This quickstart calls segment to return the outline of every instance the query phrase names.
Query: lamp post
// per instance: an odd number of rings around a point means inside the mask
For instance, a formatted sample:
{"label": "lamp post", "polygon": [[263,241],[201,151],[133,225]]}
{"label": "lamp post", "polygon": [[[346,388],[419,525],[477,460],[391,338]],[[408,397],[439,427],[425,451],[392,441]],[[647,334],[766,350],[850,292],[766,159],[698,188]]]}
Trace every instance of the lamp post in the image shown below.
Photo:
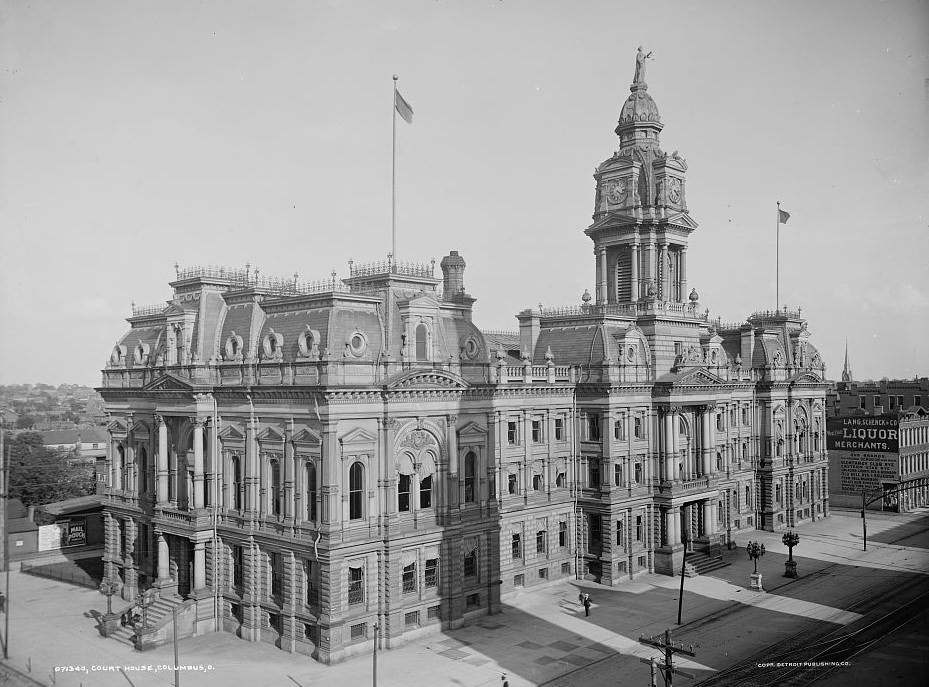
{"label": "lamp post", "polygon": [[142,610],[142,626],[143,628],[147,627],[147,610],[155,601],[155,595],[153,590],[150,589],[138,594],[136,598],[136,603]]}
{"label": "lamp post", "polygon": [[762,575],[757,570],[757,561],[766,551],[763,543],[749,541],[746,547],[747,553],[754,563],[754,570],[751,576],[751,588],[760,591],[764,591],[762,585]]}
{"label": "lamp post", "polygon": [[797,563],[793,560],[792,553],[793,547],[797,545],[799,541],[799,535],[789,530],[783,535],[782,540],[783,544],[789,548],[789,555],[788,559],[785,563],[785,577],[792,578],[797,578]]}
{"label": "lamp post", "polygon": [[106,616],[108,617],[112,615],[112,608],[111,604],[112,596],[118,592],[120,588],[119,582],[110,578],[106,578],[100,583],[99,588],[100,592],[106,596],[107,600],[107,609]]}

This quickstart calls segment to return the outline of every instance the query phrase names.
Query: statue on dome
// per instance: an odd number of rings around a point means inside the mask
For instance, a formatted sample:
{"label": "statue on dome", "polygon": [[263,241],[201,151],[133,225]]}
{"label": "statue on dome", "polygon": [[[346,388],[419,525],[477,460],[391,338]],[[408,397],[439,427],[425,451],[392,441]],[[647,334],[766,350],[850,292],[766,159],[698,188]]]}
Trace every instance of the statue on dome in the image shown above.
{"label": "statue on dome", "polygon": [[636,57],[636,66],[633,84],[645,83],[645,78],[646,60],[652,57],[652,52],[645,53],[642,46],[639,46]]}

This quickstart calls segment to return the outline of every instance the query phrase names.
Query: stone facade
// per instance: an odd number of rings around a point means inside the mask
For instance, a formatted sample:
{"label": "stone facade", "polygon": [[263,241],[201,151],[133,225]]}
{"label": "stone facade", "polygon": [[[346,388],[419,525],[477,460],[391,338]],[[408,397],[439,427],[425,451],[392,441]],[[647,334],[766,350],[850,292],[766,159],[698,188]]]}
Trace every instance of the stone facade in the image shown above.
{"label": "stone facade", "polygon": [[473,299],[465,291],[463,258],[454,251],[443,259],[441,281],[431,265],[386,262],[350,266],[349,277],[308,284],[259,277],[257,271],[214,268],[179,269],[167,304],[135,309],[103,372],[102,394],[109,414],[106,570],[122,582],[124,599],[152,586],[166,599],[195,601],[192,632],[222,629],[330,663],[370,649],[376,635],[386,649],[421,633],[460,626],[472,615],[497,613],[503,593],[574,575],[615,586],[645,571],[679,572],[685,547],[712,554],[737,530],[788,528],[828,514],[824,421],[824,367],[799,312],[759,312],[731,326],[710,319],[686,281],[688,236],[697,228],[686,206],[686,161],[659,149],[660,117],[643,80],[635,80],[616,129],[621,149],[597,169],[594,223],[585,231],[594,243],[597,300],[586,294],[579,306],[520,312],[518,332],[482,332],[472,322]]}

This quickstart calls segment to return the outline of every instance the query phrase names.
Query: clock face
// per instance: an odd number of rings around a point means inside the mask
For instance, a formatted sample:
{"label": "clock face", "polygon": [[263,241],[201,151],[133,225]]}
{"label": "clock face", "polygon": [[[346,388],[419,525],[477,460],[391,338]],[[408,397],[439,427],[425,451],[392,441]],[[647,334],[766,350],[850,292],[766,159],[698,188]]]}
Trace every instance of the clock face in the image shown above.
{"label": "clock face", "polygon": [[615,204],[621,202],[625,196],[626,192],[626,186],[624,180],[618,180],[610,183],[607,187],[606,193],[608,201]]}
{"label": "clock face", "polygon": [[671,178],[669,185],[669,198],[672,203],[679,203],[681,199],[682,193],[681,184],[679,180],[675,178]]}

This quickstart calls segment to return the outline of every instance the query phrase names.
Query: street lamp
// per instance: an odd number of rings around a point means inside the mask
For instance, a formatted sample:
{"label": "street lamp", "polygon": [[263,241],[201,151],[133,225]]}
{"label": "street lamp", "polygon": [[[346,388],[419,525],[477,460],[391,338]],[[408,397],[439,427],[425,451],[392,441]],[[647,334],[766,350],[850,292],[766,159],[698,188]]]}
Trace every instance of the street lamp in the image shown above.
{"label": "street lamp", "polygon": [[763,543],[749,541],[746,547],[747,553],[754,563],[754,570],[751,576],[751,588],[759,591],[763,591],[762,584],[762,575],[757,570],[757,561],[765,552],[765,547]]}
{"label": "street lamp", "polygon": [[136,598],[136,603],[142,610],[142,626],[143,628],[147,627],[147,609],[155,603],[155,594],[154,590],[150,589],[138,594]]}
{"label": "street lamp", "polygon": [[789,548],[789,555],[788,559],[785,563],[785,577],[793,578],[797,578],[797,563],[793,560],[792,553],[793,547],[797,545],[799,541],[799,535],[789,530],[783,535],[782,540],[783,544]]}
{"label": "street lamp", "polygon": [[111,599],[113,595],[119,592],[120,586],[119,582],[110,578],[104,578],[99,586],[99,591],[107,597],[107,609],[106,616],[108,617],[112,615]]}

